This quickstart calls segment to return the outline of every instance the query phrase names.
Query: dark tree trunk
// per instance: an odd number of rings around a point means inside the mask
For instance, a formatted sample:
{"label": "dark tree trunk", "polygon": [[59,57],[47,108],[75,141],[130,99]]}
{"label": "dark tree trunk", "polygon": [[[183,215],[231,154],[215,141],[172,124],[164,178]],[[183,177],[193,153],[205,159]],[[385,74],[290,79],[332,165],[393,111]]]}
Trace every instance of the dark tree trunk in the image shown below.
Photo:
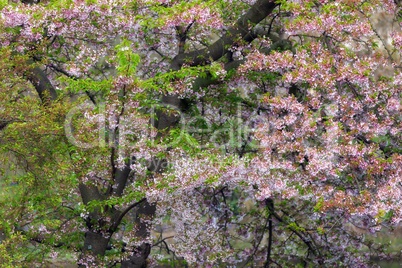
{"label": "dark tree trunk", "polygon": [[36,90],[40,98],[44,104],[50,103],[49,102],[57,99],[57,93],[55,89],[48,78],[45,73],[41,68],[36,66],[30,69],[27,74],[28,80],[32,83]]}
{"label": "dark tree trunk", "polygon": [[[146,202],[141,203],[137,210],[135,222],[138,229],[135,236],[141,239],[146,239],[149,235],[149,229],[147,225],[147,221],[152,219],[156,211],[156,204],[151,204],[146,201]],[[133,251],[132,255],[126,260],[121,263],[121,267],[132,268],[143,268],[147,267],[147,260],[151,250],[151,245],[148,243],[143,243],[138,247],[136,247]]]}
{"label": "dark tree trunk", "polygon": [[110,240],[111,234],[104,234],[90,230],[85,233],[85,239],[83,248],[80,257],[79,263],[79,267],[88,267],[87,263],[94,259],[95,262],[90,263],[91,265],[95,265],[100,264],[96,262],[99,258],[99,256],[104,256],[108,246]]}
{"label": "dark tree trunk", "polygon": [[83,251],[86,252],[90,252],[95,255],[104,255],[106,251],[110,238],[105,238],[102,234],[91,231],[87,231],[85,235],[85,239]]}
{"label": "dark tree trunk", "polygon": [[151,245],[147,243],[143,243],[141,246],[137,247],[129,258],[128,260],[122,261],[121,266],[123,268],[143,268],[147,267],[147,260],[151,250]]}

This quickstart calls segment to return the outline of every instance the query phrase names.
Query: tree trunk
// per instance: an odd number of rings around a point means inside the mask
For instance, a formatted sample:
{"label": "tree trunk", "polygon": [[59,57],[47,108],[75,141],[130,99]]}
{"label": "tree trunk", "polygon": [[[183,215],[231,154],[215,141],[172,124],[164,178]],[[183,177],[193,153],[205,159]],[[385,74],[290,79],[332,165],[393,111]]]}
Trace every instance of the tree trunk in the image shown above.
{"label": "tree trunk", "polygon": [[147,259],[150,253],[151,249],[151,245],[147,243],[143,243],[141,246],[137,247],[129,258],[128,260],[122,261],[121,266],[123,268],[143,268],[147,267]]}
{"label": "tree trunk", "polygon": [[[136,215],[135,224],[136,222],[137,230],[135,236],[140,239],[147,239],[149,235],[149,227],[147,222],[152,219],[156,211],[156,204],[151,204],[146,201],[139,205]],[[139,268],[143,268],[147,267],[147,259],[150,253],[151,249],[151,244],[144,242],[139,246],[134,249],[132,255],[126,260],[122,261],[121,267]]]}
{"label": "tree trunk", "polygon": [[90,230],[85,233],[85,237],[84,246],[81,253],[79,261],[79,267],[99,267],[99,256],[104,256],[108,245],[110,240],[111,234],[108,233],[104,234],[97,232],[92,231],[94,230]]}

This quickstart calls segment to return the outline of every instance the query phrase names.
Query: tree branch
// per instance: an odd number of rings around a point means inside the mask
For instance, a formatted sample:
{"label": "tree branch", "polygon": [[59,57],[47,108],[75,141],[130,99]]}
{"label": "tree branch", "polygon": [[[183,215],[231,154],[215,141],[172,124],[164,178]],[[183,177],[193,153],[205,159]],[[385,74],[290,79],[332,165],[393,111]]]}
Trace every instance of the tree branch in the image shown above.
{"label": "tree branch", "polygon": [[153,247],[157,246],[162,243],[165,245],[166,249],[168,254],[170,254],[170,250],[165,240],[170,239],[175,237],[173,236],[170,236],[166,237],[160,240],[151,246]]}
{"label": "tree branch", "polygon": [[142,198],[141,200],[130,205],[124,210],[114,222],[113,225],[108,229],[112,232],[114,232],[117,228],[126,214],[132,209],[144,202],[146,201],[146,198]]}
{"label": "tree branch", "polygon": [[[312,243],[309,238],[306,238],[304,234],[302,232],[290,227],[290,230],[299,237],[308,248],[315,256],[319,256],[318,252],[317,251],[314,247]],[[272,213],[272,214],[279,222],[284,223],[288,225],[288,222],[286,221],[275,212]]]}
{"label": "tree branch", "polygon": [[[178,54],[172,61],[170,67],[171,70],[179,70],[185,62],[191,66],[199,66],[207,64],[211,61],[215,61],[219,59],[227,53],[232,44],[236,42],[240,38],[246,42],[250,42],[257,36],[252,33],[252,27],[260,22],[268,16],[278,5],[275,0],[259,0],[250,8],[248,12],[238,19],[234,26],[230,27],[223,36],[207,48],[185,53]],[[158,121],[155,126],[156,127],[161,130],[176,123],[178,118],[161,112],[158,116]],[[176,95],[166,95],[162,97],[162,103],[179,108],[182,106],[182,100]],[[202,81],[202,79],[197,79],[195,82],[195,88],[213,83],[213,79],[207,79],[207,81]],[[229,62],[225,68],[231,69],[236,68],[241,64],[241,60],[234,62]]]}
{"label": "tree branch", "polygon": [[34,67],[28,71],[27,76],[28,79],[32,84],[35,88],[40,98],[44,104],[48,104],[51,101],[56,100],[57,96],[56,90],[55,89],[51,83],[47,76],[41,68],[37,66]]}
{"label": "tree branch", "polygon": [[[65,70],[58,66],[54,64],[51,63],[47,65],[46,66],[74,80],[78,80],[79,79],[78,77],[73,75],[69,73]],[[96,105],[97,101],[96,103],[95,95],[89,91],[87,90],[85,90],[85,93],[91,101],[92,103]]]}
{"label": "tree branch", "polygon": [[271,260],[271,255],[273,236],[272,215],[274,212],[274,204],[273,199],[269,198],[265,200],[266,206],[267,206],[269,215],[268,216],[268,228],[269,234],[267,252],[267,257],[266,262],[264,266],[264,268],[268,268],[270,264]]}
{"label": "tree branch", "polygon": [[179,70],[185,62],[191,66],[204,65],[212,61],[217,60],[226,54],[233,43],[239,38],[240,38],[247,42],[251,42],[255,38],[251,31],[253,26],[257,24],[267,17],[274,9],[278,5],[275,0],[258,0],[250,9],[250,10],[237,21],[234,26],[230,27],[222,37],[207,48],[177,55],[173,60],[171,64],[171,70]]}

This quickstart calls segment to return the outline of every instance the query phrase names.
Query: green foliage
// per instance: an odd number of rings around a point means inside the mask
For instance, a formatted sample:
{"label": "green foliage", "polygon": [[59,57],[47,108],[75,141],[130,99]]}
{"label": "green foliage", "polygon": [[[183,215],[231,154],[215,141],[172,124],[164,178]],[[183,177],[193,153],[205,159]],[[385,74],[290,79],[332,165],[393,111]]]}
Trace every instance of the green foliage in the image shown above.
{"label": "green foliage", "polygon": [[166,257],[159,260],[158,259],[158,263],[164,267],[169,267],[173,268],[178,267],[187,267],[187,265],[188,265],[186,261],[182,259],[172,258]]}
{"label": "green foliage", "polygon": [[194,79],[197,77],[207,77],[207,68],[203,66],[199,67],[184,67],[177,71],[172,71],[163,73],[159,73],[155,75],[155,76],[151,78],[141,82],[141,86],[150,90],[158,92],[171,92],[175,91],[174,83],[180,81],[184,79]]}
{"label": "green foliage", "polygon": [[72,6],[73,4],[73,0],[51,0],[49,4],[50,6],[50,7],[58,9],[64,9]]}
{"label": "green foliage", "polygon": [[117,70],[119,74],[124,76],[131,77],[135,75],[137,68],[137,67],[140,62],[140,57],[138,54],[134,53],[132,47],[132,43],[128,40],[123,38],[122,42],[115,47],[117,64]]}
{"label": "green foliage", "polygon": [[317,230],[318,234],[323,235],[325,234],[325,229],[321,227],[317,227]]}
{"label": "green foliage", "polygon": [[192,155],[193,155],[200,152],[200,145],[197,140],[186,131],[183,129],[176,128],[169,131],[169,135],[166,137],[165,142],[169,147],[176,148],[180,148],[184,150],[186,152]]}
{"label": "green foliage", "polygon": [[6,6],[8,5],[8,0],[0,0],[0,10],[1,10]]}
{"label": "green foliage", "polygon": [[289,223],[287,227],[291,230],[298,231],[299,233],[299,231],[303,232],[306,231],[305,228],[301,227],[294,222],[290,222],[292,223]]}
{"label": "green foliage", "polygon": [[398,154],[402,153],[402,147],[399,147],[394,144],[393,145],[392,138],[388,135],[380,135],[372,138],[371,140],[379,145],[382,151],[385,155],[390,155],[394,153],[398,153]]}
{"label": "green foliage", "polygon": [[218,79],[219,77],[219,73],[223,71],[224,70],[222,65],[219,63],[215,62],[211,64],[209,68],[209,71],[212,76],[213,79]]}
{"label": "green foliage", "polygon": [[219,181],[219,177],[217,174],[216,176],[212,176],[206,179],[205,182],[206,185],[212,185],[217,182]]}
{"label": "green foliage", "polygon": [[392,210],[387,211],[383,210],[379,210],[375,218],[380,222],[385,222],[383,221],[387,222],[391,220],[394,214],[394,211]]}
{"label": "green foliage", "polygon": [[65,77],[61,77],[60,80],[61,82],[65,82],[67,85],[65,89],[70,92],[72,93],[76,93],[88,91],[95,92],[104,93],[104,94],[108,93],[112,85],[112,80],[108,79],[109,80],[103,80],[97,81],[89,78],[81,79],[76,79]]}
{"label": "green foliage", "polygon": [[325,198],[321,197],[317,200],[315,207],[314,205],[314,211],[316,212],[320,212],[322,210],[324,203],[324,199]]}
{"label": "green foliage", "polygon": [[13,268],[24,267],[24,254],[20,251],[16,245],[22,245],[25,241],[25,237],[20,234],[21,233],[16,233],[9,235],[11,236],[2,241],[0,241],[0,259],[1,267],[4,268]]}
{"label": "green foliage", "polygon": [[103,214],[107,208],[108,209],[109,209],[114,207],[118,205],[135,203],[137,201],[145,197],[145,193],[135,191],[132,191],[128,192],[124,195],[120,197],[114,196],[107,198],[109,199],[101,200],[92,200],[85,206],[80,207],[80,208],[83,212],[91,212],[99,209]]}

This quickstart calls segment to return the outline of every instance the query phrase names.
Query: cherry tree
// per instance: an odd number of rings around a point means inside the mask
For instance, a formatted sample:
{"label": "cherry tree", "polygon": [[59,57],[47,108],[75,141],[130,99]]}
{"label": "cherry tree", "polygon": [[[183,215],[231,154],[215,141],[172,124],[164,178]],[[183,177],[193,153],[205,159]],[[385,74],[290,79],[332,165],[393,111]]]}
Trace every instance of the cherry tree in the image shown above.
{"label": "cherry tree", "polygon": [[[12,267],[49,261],[63,250],[77,253],[77,264],[82,267],[146,267],[162,262],[204,267],[290,266],[351,267],[371,265],[371,257],[388,257],[382,245],[352,231],[353,227],[374,233],[383,227],[398,224],[402,217],[400,205],[402,172],[401,139],[401,96],[400,51],[401,47],[400,8],[394,1],[278,1],[270,0],[244,1],[131,1],[127,0],[51,1],[26,1],[1,4],[0,35],[1,52],[0,123],[1,156],[4,161],[1,229],[5,236],[0,248],[2,262]],[[159,237],[152,231],[170,225],[173,230],[173,237]],[[380,24],[386,21],[390,28],[381,29]]]}

